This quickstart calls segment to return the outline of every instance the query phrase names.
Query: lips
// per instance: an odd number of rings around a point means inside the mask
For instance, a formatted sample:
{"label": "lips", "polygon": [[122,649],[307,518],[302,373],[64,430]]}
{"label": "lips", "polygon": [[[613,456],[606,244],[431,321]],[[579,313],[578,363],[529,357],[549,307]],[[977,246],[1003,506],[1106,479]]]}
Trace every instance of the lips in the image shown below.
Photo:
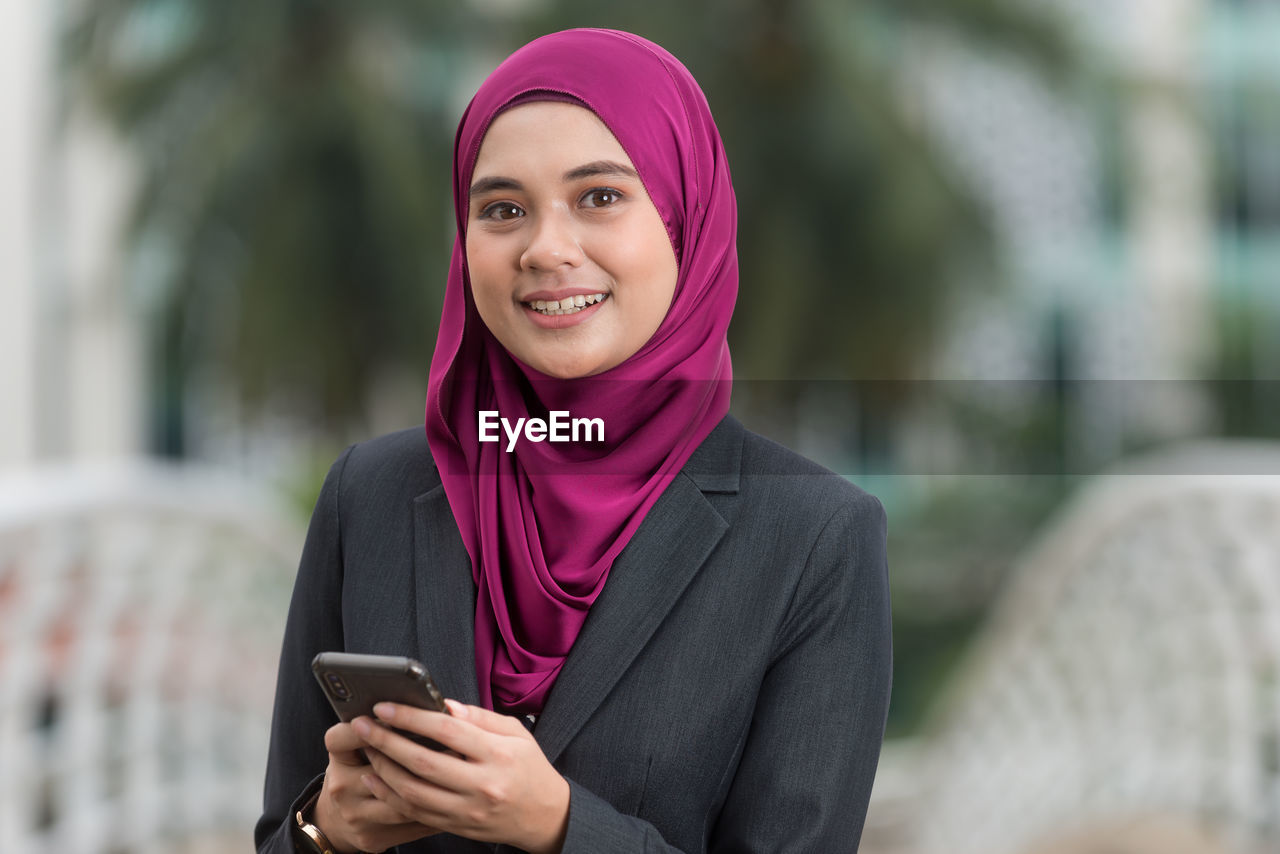
{"label": "lips", "polygon": [[545,329],[564,329],[584,323],[596,313],[604,308],[610,301],[608,293],[582,291],[575,293],[562,291],[558,292],[543,291],[529,294],[520,304],[526,317],[536,326]]}
{"label": "lips", "polygon": [[604,293],[590,293],[564,296],[558,299],[535,299],[525,301],[525,305],[545,316],[558,316],[577,313],[590,306],[601,302],[606,299],[608,295]]}

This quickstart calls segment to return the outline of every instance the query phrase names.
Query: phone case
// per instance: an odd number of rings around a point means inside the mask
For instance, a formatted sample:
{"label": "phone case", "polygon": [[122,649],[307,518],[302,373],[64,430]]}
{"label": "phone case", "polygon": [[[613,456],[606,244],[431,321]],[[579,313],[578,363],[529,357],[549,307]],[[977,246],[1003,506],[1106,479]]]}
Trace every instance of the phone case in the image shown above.
{"label": "phone case", "polygon": [[[317,654],[312,662],[312,670],[339,719],[348,722],[362,715],[372,717],[375,703],[386,701],[447,713],[443,696],[422,664],[407,657],[328,652]],[[409,732],[396,730],[407,737],[434,749],[443,749],[438,743]]]}

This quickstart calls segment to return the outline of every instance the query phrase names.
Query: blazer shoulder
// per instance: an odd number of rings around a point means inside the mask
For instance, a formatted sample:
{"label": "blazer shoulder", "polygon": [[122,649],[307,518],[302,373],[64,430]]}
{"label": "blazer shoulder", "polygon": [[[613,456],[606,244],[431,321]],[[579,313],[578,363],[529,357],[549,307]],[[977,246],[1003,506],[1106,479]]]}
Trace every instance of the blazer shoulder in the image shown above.
{"label": "blazer shoulder", "polygon": [[376,494],[412,498],[434,489],[442,483],[427,441],[424,428],[418,426],[397,431],[357,443],[348,449],[342,461],[341,478],[342,493]]}
{"label": "blazer shoulder", "polygon": [[839,508],[847,508],[855,518],[865,516],[875,520],[883,520],[884,508],[877,498],[842,476],[774,441],[745,429],[741,472],[745,481],[763,484],[773,500],[820,514],[823,519],[830,518]]}

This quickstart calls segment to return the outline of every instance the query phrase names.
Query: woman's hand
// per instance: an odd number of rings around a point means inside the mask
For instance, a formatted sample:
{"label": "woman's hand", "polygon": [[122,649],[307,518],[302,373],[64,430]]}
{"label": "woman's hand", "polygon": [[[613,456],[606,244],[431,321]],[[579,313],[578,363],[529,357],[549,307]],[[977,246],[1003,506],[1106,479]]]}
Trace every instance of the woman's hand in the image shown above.
{"label": "woman's hand", "polygon": [[329,761],[320,795],[317,800],[311,820],[326,836],[340,854],[350,854],[357,851],[379,852],[396,845],[436,833],[437,829],[413,821],[373,796],[360,779],[372,773],[372,768],[359,751],[370,747],[349,724],[340,723],[326,731],[325,740]]}
{"label": "woman's hand", "polygon": [[406,819],[476,840],[511,844],[534,854],[555,854],[563,844],[569,809],[569,785],[547,760],[539,745],[518,719],[449,700],[450,715],[389,703],[379,703],[374,711],[380,721],[433,739],[454,753],[428,749],[364,717],[352,722],[356,733],[373,748],[366,752],[376,774],[364,774],[364,783],[385,809]]}

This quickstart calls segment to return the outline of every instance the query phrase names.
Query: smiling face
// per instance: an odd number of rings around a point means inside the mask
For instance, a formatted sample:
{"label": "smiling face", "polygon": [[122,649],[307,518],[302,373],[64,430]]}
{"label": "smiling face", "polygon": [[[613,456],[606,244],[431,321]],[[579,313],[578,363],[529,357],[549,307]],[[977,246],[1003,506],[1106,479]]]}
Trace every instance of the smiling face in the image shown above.
{"label": "smiling face", "polygon": [[666,229],[625,151],[602,121],[587,109],[563,102],[532,102],[502,112],[488,128],[477,157],[470,194],[465,249],[474,301],[483,322],[508,352],[537,371],[559,378],[591,376],[617,366],[639,350],[658,329],[671,303],[677,279],[677,262]]}

